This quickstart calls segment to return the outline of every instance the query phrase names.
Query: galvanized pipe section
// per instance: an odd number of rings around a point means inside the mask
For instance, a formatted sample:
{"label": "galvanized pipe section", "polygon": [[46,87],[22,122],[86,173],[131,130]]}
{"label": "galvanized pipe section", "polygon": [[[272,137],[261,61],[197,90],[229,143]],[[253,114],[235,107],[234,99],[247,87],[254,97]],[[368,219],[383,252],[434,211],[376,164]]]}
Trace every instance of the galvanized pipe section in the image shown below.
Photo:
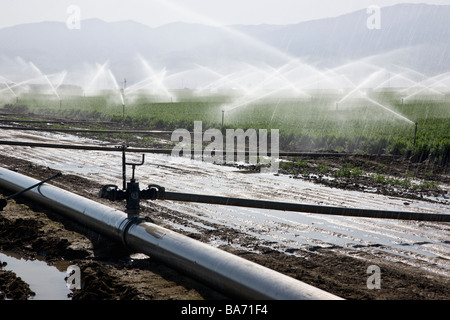
{"label": "galvanized pipe section", "polygon": [[[45,184],[37,188],[27,191],[23,196],[49,207],[74,220],[114,240],[124,242],[134,251],[146,254],[228,295],[241,299],[319,300],[340,300],[341,298],[297,280],[195,240],[148,222],[144,222],[140,219],[130,220],[126,213],[109,207],[53,186]],[[16,192],[23,190],[39,181],[0,167],[0,187]]]}
{"label": "galvanized pipe section", "polygon": [[341,298],[284,275],[267,268],[177,233],[146,223],[141,223],[131,226],[126,238],[127,243],[130,247],[139,248],[145,252],[151,252],[150,256],[166,262],[171,266],[186,273],[199,280],[203,281],[219,291],[230,293],[234,296],[250,299],[257,299],[266,300],[270,299],[287,300],[336,300]]}

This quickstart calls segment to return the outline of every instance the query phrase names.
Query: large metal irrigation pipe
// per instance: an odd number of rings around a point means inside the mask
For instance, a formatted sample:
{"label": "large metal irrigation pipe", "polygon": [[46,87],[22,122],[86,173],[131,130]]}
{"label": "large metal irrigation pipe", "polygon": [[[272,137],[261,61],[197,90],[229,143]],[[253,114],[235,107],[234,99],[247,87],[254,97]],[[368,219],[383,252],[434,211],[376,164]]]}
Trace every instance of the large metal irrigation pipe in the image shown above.
{"label": "large metal irrigation pipe", "polygon": [[[240,299],[318,300],[340,300],[341,298],[317,288],[267,268],[185,236],[140,219],[130,219],[126,213],[109,207],[59,188],[44,183],[39,187],[25,192],[23,196],[49,207],[74,220],[114,240],[124,242],[128,247],[136,252],[143,253],[172,267],[212,287],[221,292]],[[0,167],[0,187],[17,192],[36,184],[37,180]]]}
{"label": "large metal irrigation pipe", "polygon": [[278,202],[237,198],[204,195],[172,192],[162,191],[157,199],[191,202],[215,204],[221,205],[247,207],[287,211],[304,212],[309,213],[333,215],[374,218],[408,220],[429,221],[440,222],[450,222],[450,214],[440,214],[412,212],[380,210],[352,208],[324,206],[312,205],[284,202]]}

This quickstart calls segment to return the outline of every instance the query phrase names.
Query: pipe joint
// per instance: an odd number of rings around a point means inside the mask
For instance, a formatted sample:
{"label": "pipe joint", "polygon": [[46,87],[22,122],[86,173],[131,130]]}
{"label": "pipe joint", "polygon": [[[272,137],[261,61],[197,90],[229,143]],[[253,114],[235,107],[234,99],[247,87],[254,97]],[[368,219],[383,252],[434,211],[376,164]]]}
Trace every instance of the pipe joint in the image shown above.
{"label": "pipe joint", "polygon": [[133,251],[134,251],[127,241],[127,237],[129,230],[133,225],[137,225],[141,223],[148,222],[153,223],[153,220],[149,217],[130,216],[124,220],[119,227],[119,231],[121,240],[123,245],[127,248]]}

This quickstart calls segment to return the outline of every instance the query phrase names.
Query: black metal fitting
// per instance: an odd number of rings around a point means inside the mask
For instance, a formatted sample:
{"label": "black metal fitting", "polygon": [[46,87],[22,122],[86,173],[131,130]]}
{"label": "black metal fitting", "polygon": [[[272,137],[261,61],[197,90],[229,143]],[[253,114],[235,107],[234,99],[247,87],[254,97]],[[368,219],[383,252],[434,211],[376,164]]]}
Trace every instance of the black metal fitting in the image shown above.
{"label": "black metal fitting", "polygon": [[141,190],[138,182],[132,181],[127,183],[127,190],[119,190],[117,185],[103,185],[99,193],[99,197],[113,201],[119,201],[126,200],[126,211],[130,217],[138,216],[140,208],[140,199],[149,200],[164,199],[165,188],[157,185],[149,185],[147,189]]}
{"label": "black metal fitting", "polygon": [[126,199],[125,194],[122,190],[119,190],[117,185],[105,185],[100,189],[99,196],[100,198],[104,198],[109,200],[112,201],[118,201]]}
{"label": "black metal fitting", "polygon": [[[118,186],[114,185],[104,185],[100,190],[99,197],[107,199],[111,201],[119,201],[126,200],[125,212],[127,213],[129,218],[135,218],[139,216],[140,206],[140,199],[153,200],[158,198],[164,188],[154,185],[150,185],[148,189],[140,190],[139,184],[135,179],[135,167],[144,164],[145,155],[142,155],[142,160],[138,163],[130,163],[126,162],[125,152],[126,148],[124,145],[123,150],[122,167],[123,165],[123,190],[119,190]],[[129,182],[125,182],[125,165],[132,165],[132,176]]]}

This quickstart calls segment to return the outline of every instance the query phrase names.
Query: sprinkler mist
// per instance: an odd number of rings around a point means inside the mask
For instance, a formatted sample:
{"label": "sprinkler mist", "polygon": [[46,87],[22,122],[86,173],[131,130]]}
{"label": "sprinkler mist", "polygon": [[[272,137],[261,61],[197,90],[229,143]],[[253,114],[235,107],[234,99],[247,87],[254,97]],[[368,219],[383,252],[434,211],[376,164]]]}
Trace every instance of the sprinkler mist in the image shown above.
{"label": "sprinkler mist", "polygon": [[16,104],[18,104],[19,98],[17,94],[12,89],[8,84],[6,80],[3,81],[6,86],[6,87],[14,96],[16,100]]}
{"label": "sprinkler mist", "polygon": [[62,101],[61,103],[61,98],[57,91],[57,87],[54,86],[47,75],[42,72],[34,63],[30,62],[29,63],[33,70],[34,70],[42,77],[43,77],[48,84],[51,89],[59,101],[60,107],[61,109]]}

